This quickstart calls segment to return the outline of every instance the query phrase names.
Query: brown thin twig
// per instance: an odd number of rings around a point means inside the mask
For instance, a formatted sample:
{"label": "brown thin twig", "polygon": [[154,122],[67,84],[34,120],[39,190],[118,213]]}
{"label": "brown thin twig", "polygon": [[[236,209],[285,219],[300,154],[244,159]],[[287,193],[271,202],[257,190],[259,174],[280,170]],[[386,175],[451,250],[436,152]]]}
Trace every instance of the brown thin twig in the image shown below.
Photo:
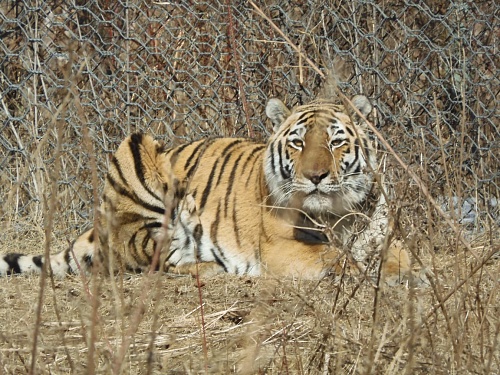
{"label": "brown thin twig", "polygon": [[325,75],[317,66],[313,61],[309,59],[307,55],[289,39],[273,21],[256,5],[253,1],[249,0],[249,3],[253,6],[257,13],[269,23],[280,35],[299,55],[301,57],[323,78],[326,78]]}
{"label": "brown thin twig", "polygon": [[208,354],[206,334],[206,326],[205,321],[204,306],[202,293],[201,289],[202,287],[200,279],[199,264],[197,260],[196,265],[196,278],[198,293],[200,310],[201,322],[202,330],[201,328],[202,340],[202,345],[204,357],[204,361],[205,373],[208,373]]}
{"label": "brown thin twig", "polygon": [[[49,201],[48,210],[47,224],[45,228],[45,242],[44,261],[42,265],[40,281],[40,288],[38,296],[38,300],[33,338],[32,357],[31,359],[30,374],[35,374],[39,330],[41,323],[41,319],[46,281],[50,267],[50,250],[52,239],[51,235],[54,221],[54,210],[56,206],[58,174],[60,170],[60,161],[62,150],[63,124],[58,120],[66,111],[72,96],[71,90],[68,90],[60,105],[52,116],[50,126],[56,129],[57,133],[56,144],[56,148],[54,158],[55,162],[53,172],[51,173],[52,187],[52,193]],[[65,78],[69,81],[72,63],[71,58],[64,70]],[[78,76],[83,70],[83,64],[77,73]],[[49,130],[47,134],[51,133]]]}
{"label": "brown thin twig", "polygon": [[[30,374],[35,375],[37,351],[39,331],[40,331],[41,321],[46,282],[50,267],[50,250],[52,239],[51,235],[54,221],[54,211],[56,206],[57,194],[57,188],[58,174],[60,170],[63,129],[63,124],[59,121],[56,128],[57,132],[56,147],[54,159],[55,160],[54,169],[51,174],[52,186],[52,192],[48,206],[47,224],[45,227],[45,237],[46,235],[44,258],[45,260],[42,265],[41,275],[39,284],[40,286],[37,305],[36,318],[33,336],[33,341]],[[55,115],[53,119],[55,123],[57,118]],[[67,103],[62,104],[66,107]]]}
{"label": "brown thin twig", "polygon": [[242,78],[242,74],[240,64],[240,60],[236,44],[236,40],[234,30],[234,22],[232,14],[231,2],[230,0],[226,0],[227,9],[228,15],[228,29],[231,47],[235,61],[235,68],[237,76],[238,82],[238,86],[239,92],[245,115],[246,122],[248,135],[249,137],[253,138],[254,134],[249,114],[249,110],[245,92]]}

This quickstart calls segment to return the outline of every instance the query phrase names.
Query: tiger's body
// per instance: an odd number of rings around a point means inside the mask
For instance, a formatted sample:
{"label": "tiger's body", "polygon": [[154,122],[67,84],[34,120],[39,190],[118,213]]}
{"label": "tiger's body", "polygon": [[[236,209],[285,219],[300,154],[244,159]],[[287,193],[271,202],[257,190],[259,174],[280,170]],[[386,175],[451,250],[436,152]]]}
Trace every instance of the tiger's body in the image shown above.
{"label": "tiger's body", "polygon": [[[274,133],[266,144],[242,138],[219,138],[199,140],[163,151],[156,148],[151,163],[138,162],[133,152],[129,154],[135,173],[112,165],[104,190],[98,250],[104,262],[112,268],[141,269],[150,266],[155,247],[161,249],[161,264],[167,271],[191,273],[194,265],[199,264],[202,273],[227,272],[236,274],[290,276],[317,279],[337,270],[343,253],[340,248],[348,243],[356,261],[367,263],[370,254],[380,252],[388,226],[386,204],[375,182],[377,167],[375,152],[367,135],[362,121],[355,123],[350,119],[358,117],[342,106],[322,101],[313,102],[290,111],[278,99],[270,99],[265,112],[274,124]],[[77,258],[90,265],[95,246],[92,229],[77,239],[71,251],[64,258],[69,265]],[[406,273],[409,269],[408,256],[398,247],[391,247],[383,268],[390,274]],[[373,218],[353,240],[355,216],[360,213]],[[352,102],[364,116],[371,112],[371,105],[364,96],[356,96]],[[5,267],[0,263],[0,273],[12,272],[16,267]],[[186,187],[186,194],[175,186],[176,180]],[[332,237],[340,238],[340,243],[332,244]],[[69,266],[67,271],[76,272],[75,267]],[[41,263],[41,258],[33,259],[33,263]]]}

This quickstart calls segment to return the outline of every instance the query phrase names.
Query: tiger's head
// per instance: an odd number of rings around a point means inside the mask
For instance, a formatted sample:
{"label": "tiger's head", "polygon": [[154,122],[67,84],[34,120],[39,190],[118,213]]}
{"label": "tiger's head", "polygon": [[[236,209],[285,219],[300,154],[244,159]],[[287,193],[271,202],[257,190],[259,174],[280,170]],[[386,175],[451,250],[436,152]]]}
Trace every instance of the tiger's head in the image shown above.
{"label": "tiger's head", "polygon": [[[274,206],[296,208],[314,216],[333,215],[343,215],[352,211],[367,198],[372,186],[374,171],[376,167],[375,153],[365,130],[365,124],[361,121],[353,120],[359,117],[352,111],[348,111],[343,106],[324,101],[316,101],[309,104],[296,107],[290,111],[279,99],[270,99],[266,107],[266,113],[274,125],[274,132],[268,143],[264,159],[264,172],[271,201]],[[373,107],[365,96],[357,95],[351,100],[354,106],[366,117],[371,111]]]}

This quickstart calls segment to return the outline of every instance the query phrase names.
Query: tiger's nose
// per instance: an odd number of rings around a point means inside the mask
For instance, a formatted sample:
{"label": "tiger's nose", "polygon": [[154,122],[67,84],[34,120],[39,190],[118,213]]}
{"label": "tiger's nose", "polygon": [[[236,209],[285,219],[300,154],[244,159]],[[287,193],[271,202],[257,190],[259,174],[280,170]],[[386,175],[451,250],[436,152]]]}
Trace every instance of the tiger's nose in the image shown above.
{"label": "tiger's nose", "polygon": [[329,175],[329,172],[325,170],[315,170],[311,171],[304,172],[304,176],[316,185],[317,185],[324,179]]}

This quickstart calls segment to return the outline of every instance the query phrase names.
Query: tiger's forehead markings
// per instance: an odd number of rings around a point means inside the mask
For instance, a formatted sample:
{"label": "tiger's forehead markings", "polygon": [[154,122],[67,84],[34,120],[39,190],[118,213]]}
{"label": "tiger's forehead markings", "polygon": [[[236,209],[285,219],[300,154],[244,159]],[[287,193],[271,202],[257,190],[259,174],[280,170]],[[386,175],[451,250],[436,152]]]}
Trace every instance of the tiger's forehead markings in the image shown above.
{"label": "tiger's forehead markings", "polygon": [[299,116],[283,134],[286,136],[297,135],[301,136],[311,128],[320,125],[318,126],[328,127],[337,124],[337,119],[330,116],[332,114],[325,115],[319,111],[314,111],[300,114]]}
{"label": "tiger's forehead markings", "polygon": [[311,107],[305,108],[302,107],[298,109],[296,113],[298,117],[295,122],[294,126],[300,126],[304,124],[308,127],[318,124],[328,126],[334,125],[338,123],[340,119],[339,118],[338,107],[326,108]]}

